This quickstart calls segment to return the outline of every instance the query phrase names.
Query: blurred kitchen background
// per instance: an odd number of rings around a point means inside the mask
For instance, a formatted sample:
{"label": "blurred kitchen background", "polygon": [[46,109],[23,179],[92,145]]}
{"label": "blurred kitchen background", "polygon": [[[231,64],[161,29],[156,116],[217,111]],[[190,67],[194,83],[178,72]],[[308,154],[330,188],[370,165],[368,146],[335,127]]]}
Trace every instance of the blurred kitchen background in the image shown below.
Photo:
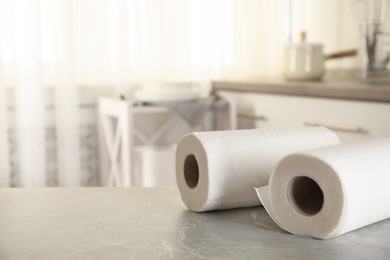
{"label": "blurred kitchen background", "polygon": [[[134,105],[136,92],[152,84],[154,93],[168,85],[188,87],[202,99],[210,97],[212,80],[231,79],[282,78],[283,60],[283,49],[287,42],[299,42],[300,31],[306,32],[306,42],[321,44],[325,53],[361,47],[361,25],[372,1],[345,0],[103,0],[0,0],[0,187],[53,187],[106,186],[109,173],[114,175],[120,171],[109,165],[112,160],[102,166],[102,147],[105,143],[99,128],[98,101],[103,97],[124,102],[127,107]],[[362,57],[358,56],[326,62],[326,70],[336,72],[349,71],[355,73],[361,68]],[[137,119],[143,133],[163,122],[168,116],[157,115],[153,118]],[[173,145],[184,132],[193,129],[175,130],[175,123],[158,145]],[[227,117],[233,124],[236,119],[235,106],[240,108],[239,100],[228,100],[226,104],[230,107]],[[390,2],[381,1],[380,12],[386,21],[385,13],[389,14]],[[238,128],[247,128],[246,122],[239,120]],[[174,160],[170,154],[170,160],[160,156],[159,161]],[[108,151],[103,157],[115,156]]]}

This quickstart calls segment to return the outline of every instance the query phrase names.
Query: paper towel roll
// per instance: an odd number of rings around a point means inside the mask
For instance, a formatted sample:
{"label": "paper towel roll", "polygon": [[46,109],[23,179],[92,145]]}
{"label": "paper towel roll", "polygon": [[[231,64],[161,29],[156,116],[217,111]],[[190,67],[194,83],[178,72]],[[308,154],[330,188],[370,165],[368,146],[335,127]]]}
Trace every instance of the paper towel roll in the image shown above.
{"label": "paper towel roll", "polygon": [[338,136],[328,129],[320,127],[308,127],[296,129],[261,129],[201,132],[192,133],[185,136],[179,141],[176,153],[176,176],[182,199],[185,204],[190,210],[198,212],[261,205],[253,188],[267,184],[270,172],[279,159],[288,154],[294,152],[339,144]]}
{"label": "paper towel roll", "polygon": [[263,204],[276,223],[289,232],[296,235],[313,237],[323,239],[334,237],[390,217],[390,138],[385,138],[359,142],[326,148],[292,154],[285,157],[277,164],[270,177],[268,186],[257,189],[258,194]]}

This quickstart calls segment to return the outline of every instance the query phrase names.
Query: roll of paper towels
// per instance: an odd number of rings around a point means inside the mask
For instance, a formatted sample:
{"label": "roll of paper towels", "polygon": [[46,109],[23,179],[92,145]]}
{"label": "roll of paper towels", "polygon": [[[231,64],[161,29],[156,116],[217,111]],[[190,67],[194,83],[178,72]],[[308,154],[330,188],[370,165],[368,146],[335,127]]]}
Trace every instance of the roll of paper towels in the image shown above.
{"label": "roll of paper towels", "polygon": [[276,223],[290,233],[301,236],[308,236],[323,239],[334,237],[390,217],[390,138],[385,138],[358,142],[292,154],[285,157],[276,165],[271,175],[267,186],[257,189],[258,194],[263,204]]}
{"label": "roll of paper towels", "polygon": [[300,151],[335,145],[339,144],[339,139],[335,133],[323,127],[307,127],[295,129],[258,129],[203,132],[192,133],[182,137],[178,144],[176,154],[176,178],[183,202],[191,210],[197,212],[255,206],[261,204],[253,188],[267,184],[271,172],[274,166],[281,158],[290,153]]}

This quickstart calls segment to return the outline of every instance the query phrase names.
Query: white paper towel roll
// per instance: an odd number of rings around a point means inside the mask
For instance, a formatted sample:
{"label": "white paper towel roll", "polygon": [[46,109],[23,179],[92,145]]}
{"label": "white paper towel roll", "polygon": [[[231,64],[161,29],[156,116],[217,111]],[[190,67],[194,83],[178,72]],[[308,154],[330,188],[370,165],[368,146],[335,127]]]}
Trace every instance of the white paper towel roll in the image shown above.
{"label": "white paper towel roll", "polygon": [[285,230],[296,235],[313,237],[323,239],[334,237],[390,217],[390,138],[364,141],[292,154],[285,157],[277,164],[270,177],[268,186],[256,189],[263,204],[273,219]]}
{"label": "white paper towel roll", "polygon": [[190,210],[198,212],[261,205],[253,188],[267,184],[270,173],[277,161],[289,153],[339,144],[338,136],[328,129],[320,127],[309,127],[296,129],[259,129],[204,132],[191,133],[183,137],[179,142],[176,153],[176,176],[182,199],[185,204]]}

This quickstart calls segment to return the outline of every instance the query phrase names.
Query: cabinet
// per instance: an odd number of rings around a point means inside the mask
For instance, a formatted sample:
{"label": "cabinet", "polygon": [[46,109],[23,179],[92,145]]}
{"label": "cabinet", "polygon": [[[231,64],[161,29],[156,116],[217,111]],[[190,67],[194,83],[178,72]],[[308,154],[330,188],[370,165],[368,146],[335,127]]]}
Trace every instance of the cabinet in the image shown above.
{"label": "cabinet", "polygon": [[390,104],[374,102],[351,101],[343,100],[335,100],[316,98],[294,97],[290,97],[288,104],[289,108],[287,111],[289,120],[288,124],[292,126],[301,126],[303,125],[314,126],[318,125],[327,127],[335,131],[338,135],[340,139],[343,143],[373,138],[390,136]]}
{"label": "cabinet", "polygon": [[261,95],[259,94],[254,97],[254,102],[255,106],[254,109],[254,113],[257,119],[256,121],[256,125],[258,128],[271,127],[284,127],[288,126],[288,112],[289,106],[288,97],[280,95],[281,96],[273,95]]}
{"label": "cabinet", "polygon": [[[291,127],[314,126],[324,126],[334,131],[339,136],[340,140],[344,143],[373,138],[386,137],[390,137],[390,102],[381,102],[327,98],[319,97],[276,94],[246,91],[226,91],[222,89],[218,91],[224,96],[235,100],[237,104],[238,115],[244,115],[240,122],[239,128],[257,127],[255,128],[274,127]],[[374,92],[379,89],[373,89]]]}

